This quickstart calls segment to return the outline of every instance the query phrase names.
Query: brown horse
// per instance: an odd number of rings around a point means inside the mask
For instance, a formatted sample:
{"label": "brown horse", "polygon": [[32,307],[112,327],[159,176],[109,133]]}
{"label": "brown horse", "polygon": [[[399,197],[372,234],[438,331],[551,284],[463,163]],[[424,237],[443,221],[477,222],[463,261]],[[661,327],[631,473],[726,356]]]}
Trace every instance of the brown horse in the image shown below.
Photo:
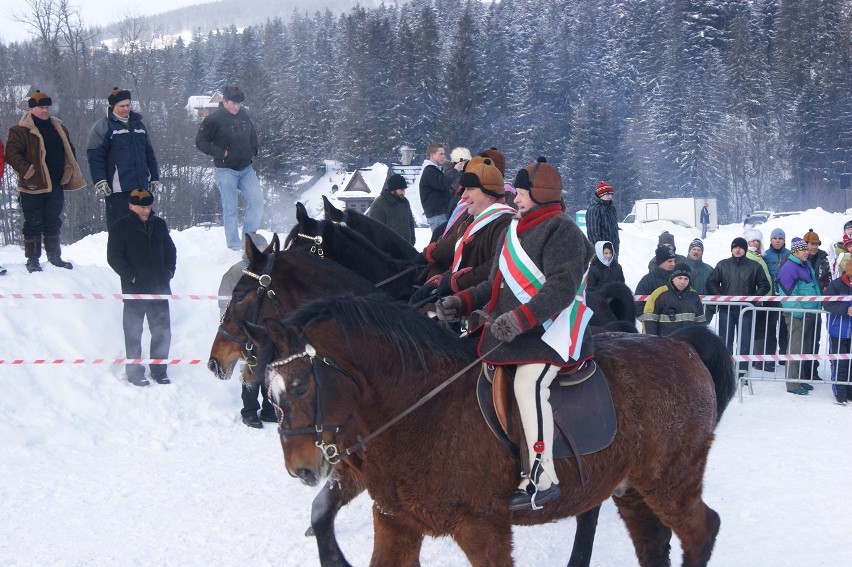
{"label": "brown horse", "polygon": [[[374,501],[374,547],[371,566],[417,566],[424,535],[453,537],[473,565],[512,565],[512,524],[529,525],[549,522],[588,510],[612,495],[632,538],[641,566],[668,565],[672,530],[682,540],[684,566],[702,566],[708,563],[720,524],[719,516],[702,501],[703,476],[716,425],[736,389],[730,358],[721,340],[704,327],[695,327],[670,338],[610,332],[594,336],[596,357],[607,377],[618,416],[618,436],[608,448],[582,458],[588,483],[582,487],[575,462],[563,459],[556,464],[563,495],[537,512],[510,512],[507,502],[518,482],[520,466],[491,433],[479,413],[475,395],[476,365],[450,384],[441,383],[475,361],[474,343],[461,340],[408,308],[371,298],[324,299],[298,310],[283,323],[268,322],[268,331],[281,357],[267,367],[267,386],[279,412],[282,445],[287,471],[313,486],[340,460],[355,469]],[[426,402],[385,431],[384,426],[425,398]]]}
{"label": "brown horse", "polygon": [[242,328],[243,321],[256,322],[269,317],[283,317],[298,306],[325,296],[338,295],[366,295],[380,293],[371,283],[354,273],[333,262],[322,260],[311,254],[300,252],[278,252],[279,241],[276,233],[266,250],[262,252],[256,247],[250,238],[245,238],[246,254],[249,264],[234,289],[231,299],[223,315],[211,348],[208,367],[220,379],[229,379],[238,360],[254,356],[251,352],[252,345]]}

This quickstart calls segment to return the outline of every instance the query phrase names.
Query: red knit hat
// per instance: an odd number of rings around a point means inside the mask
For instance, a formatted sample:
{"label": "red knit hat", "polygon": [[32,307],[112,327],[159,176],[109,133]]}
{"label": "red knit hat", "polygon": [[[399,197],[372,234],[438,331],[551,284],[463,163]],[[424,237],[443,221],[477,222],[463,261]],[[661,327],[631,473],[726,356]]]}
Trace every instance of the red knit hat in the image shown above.
{"label": "red knit hat", "polygon": [[850,246],[852,246],[852,238],[848,235],[844,234],[842,240],[842,247],[848,251]]}
{"label": "red knit hat", "polygon": [[613,188],[607,183],[603,181],[600,181],[597,186],[595,193],[597,197],[600,197],[607,194],[613,194],[614,192]]}

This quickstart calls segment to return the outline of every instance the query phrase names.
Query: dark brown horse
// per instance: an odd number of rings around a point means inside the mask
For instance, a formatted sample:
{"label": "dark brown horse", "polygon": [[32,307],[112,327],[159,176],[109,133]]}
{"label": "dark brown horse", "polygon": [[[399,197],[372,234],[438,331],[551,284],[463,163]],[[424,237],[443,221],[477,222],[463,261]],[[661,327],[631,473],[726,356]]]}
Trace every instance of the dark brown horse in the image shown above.
{"label": "dark brown horse", "polygon": [[229,379],[238,360],[255,355],[245,352],[253,347],[242,327],[243,321],[257,322],[270,317],[283,317],[298,306],[325,296],[338,295],[368,295],[380,292],[368,281],[335,263],[322,260],[311,254],[300,252],[278,252],[279,241],[276,233],[265,251],[258,250],[250,238],[245,239],[248,266],[235,287],[227,308],[223,315],[211,348],[208,367],[220,379]]}
{"label": "dark brown horse", "polygon": [[[548,522],[587,511],[612,495],[633,540],[641,566],[668,565],[672,531],[681,539],[686,567],[707,565],[720,524],[719,516],[702,501],[703,476],[716,425],[736,389],[729,355],[719,337],[700,326],[669,338],[617,333],[595,335],[596,358],[606,374],[618,415],[618,435],[610,447],[582,458],[588,484],[582,487],[575,462],[562,459],[556,464],[563,495],[539,511],[510,513],[507,502],[517,484],[520,467],[488,429],[478,410],[475,394],[476,366],[436,394],[432,389],[475,360],[473,343],[461,340],[410,309],[371,298],[325,299],[300,309],[284,323],[268,322],[268,331],[281,357],[267,368],[267,384],[279,414],[286,469],[307,484],[316,485],[339,457],[354,469],[374,500],[374,545],[372,566],[417,566],[424,535],[453,537],[474,566],[512,564],[512,524],[529,525]],[[370,435],[426,397],[429,401],[374,438]]]}
{"label": "dark brown horse", "polygon": [[307,252],[329,259],[349,269],[375,284],[383,292],[395,299],[408,300],[413,292],[413,286],[417,270],[410,261],[394,258],[358,232],[330,221],[310,218],[303,204],[296,203],[296,224],[285,240],[285,249]]}
{"label": "dark brown horse", "polygon": [[394,258],[410,262],[418,253],[417,249],[409,243],[392,229],[383,223],[367,216],[352,209],[339,209],[333,206],[326,196],[323,196],[324,218],[336,224],[345,226],[363,235],[378,248]]}

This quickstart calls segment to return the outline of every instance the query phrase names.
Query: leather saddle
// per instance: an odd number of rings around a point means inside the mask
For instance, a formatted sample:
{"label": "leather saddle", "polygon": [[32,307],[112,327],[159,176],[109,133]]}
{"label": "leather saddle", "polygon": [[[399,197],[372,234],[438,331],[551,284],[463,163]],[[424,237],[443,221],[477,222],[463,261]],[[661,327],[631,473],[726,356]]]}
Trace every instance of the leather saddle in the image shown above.
{"label": "leather saddle", "polygon": [[[609,446],[614,439],[617,429],[617,420],[609,388],[604,373],[593,359],[559,373],[551,385],[549,400],[553,410],[554,422],[553,458],[573,457],[577,462],[583,478],[580,456],[597,452]],[[477,384],[477,395],[480,408],[488,426],[510,453],[525,460],[528,456],[519,451],[519,443],[522,433],[519,426],[520,421],[511,383],[514,373],[514,366],[494,366],[484,363]]]}

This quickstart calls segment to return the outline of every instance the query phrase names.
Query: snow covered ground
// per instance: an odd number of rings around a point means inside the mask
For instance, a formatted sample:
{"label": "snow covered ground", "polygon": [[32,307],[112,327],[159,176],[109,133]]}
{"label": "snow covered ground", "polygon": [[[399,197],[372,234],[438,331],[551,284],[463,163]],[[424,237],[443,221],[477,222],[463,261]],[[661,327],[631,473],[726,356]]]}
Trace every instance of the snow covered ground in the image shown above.
{"label": "snow covered ground", "polygon": [[[0,365],[0,565],[44,566],[211,565],[318,565],[314,540],[302,535],[309,524],[310,504],[318,489],[308,488],[286,475],[275,429],[251,430],[239,421],[239,382],[216,380],[203,364],[170,367],[171,385],[140,388],[125,383],[120,365]],[[820,385],[808,396],[788,396],[782,384],[757,383],[754,395],[731,404],[718,429],[706,476],[705,500],[721,515],[722,525],[711,564],[725,566],[833,566],[850,564],[852,443],[852,407],[836,406],[828,388]],[[102,232],[65,247],[63,256],[74,263],[73,272],[46,265],[44,273],[28,275],[20,247],[0,247],[0,263],[9,271],[0,281],[0,359],[122,358],[121,302],[113,299],[10,299],[10,293],[119,293],[119,280],[105,263],[106,234]],[[240,255],[225,248],[222,229],[193,228],[173,234],[179,254],[173,293],[215,295],[222,274]],[[172,300],[173,358],[206,360],[218,323],[217,302],[209,300]],[[552,525],[515,529],[515,560],[520,565],[565,565],[576,524],[567,519]],[[671,231],[682,254],[698,231],[662,222],[622,226],[623,263],[629,286],[635,286],[645,270],[661,229]],[[341,512],[337,524],[342,548],[354,565],[368,565],[372,545],[371,500],[364,494]],[[636,566],[632,545],[612,503],[603,505],[592,564],[602,566]],[[815,228],[826,247],[841,235],[846,216],[816,210],[761,226],[767,244],[770,229],[781,226],[789,239]],[[422,554],[423,566],[461,566],[467,563],[451,539],[428,539]],[[705,259],[712,264],[729,255],[730,241],[742,233],[742,225],[729,225],[707,236]],[[675,540],[672,557],[679,565],[680,551]],[[429,238],[421,229],[421,246]]]}

